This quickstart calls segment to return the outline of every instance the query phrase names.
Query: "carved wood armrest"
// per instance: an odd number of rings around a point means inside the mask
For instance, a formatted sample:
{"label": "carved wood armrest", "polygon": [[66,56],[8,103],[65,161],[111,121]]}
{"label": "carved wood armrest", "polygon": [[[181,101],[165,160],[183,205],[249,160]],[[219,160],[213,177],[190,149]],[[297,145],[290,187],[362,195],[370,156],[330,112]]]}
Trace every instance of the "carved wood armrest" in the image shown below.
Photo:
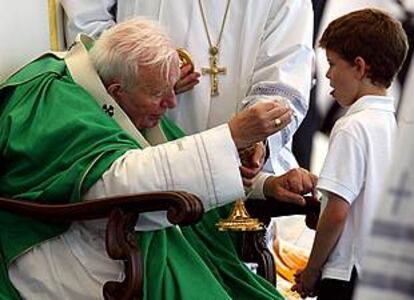
{"label": "carved wood armrest", "polygon": [[306,205],[302,206],[295,204],[283,202],[278,201],[274,199],[258,200],[253,199],[246,202],[246,207],[250,215],[256,218],[258,218],[267,225],[269,224],[271,218],[274,217],[294,215],[305,215],[308,217],[315,217],[319,216],[320,208],[320,201],[312,201],[310,197],[305,197],[306,201]]}
{"label": "carved wood armrest", "polygon": [[[306,223],[309,228],[316,228],[317,223],[320,210],[320,202],[311,201],[308,197],[306,206],[301,206],[289,203],[281,202],[274,199],[260,200],[255,200],[253,199],[246,202],[246,206],[247,210],[252,217],[257,218],[267,226],[269,224],[272,217],[295,215],[306,215]],[[266,242],[266,230],[254,232],[244,232],[243,237],[241,256],[242,260],[249,262],[256,262],[258,265],[257,273],[276,286],[276,272],[274,260],[272,254],[268,248]]]}
{"label": "carved wood armrest", "polygon": [[139,213],[166,210],[169,222],[173,224],[188,225],[195,223],[200,219],[204,211],[201,200],[196,196],[187,192],[173,191],[171,192],[159,192],[120,196],[67,204],[42,204],[13,199],[0,198],[0,210],[4,210],[21,215],[51,222],[68,222],[82,220],[88,220],[109,217],[106,232],[106,249],[109,256],[113,259],[124,261],[125,269],[125,280],[121,282],[108,282],[104,285],[103,294],[106,300],[122,300],[141,299],[143,282],[144,267],[142,255],[136,242],[134,229]]}
{"label": "carved wood armrest", "polygon": [[198,221],[203,212],[203,207],[201,202],[197,196],[186,192],[178,191],[168,191],[164,192],[144,193],[129,195],[125,195],[98,199],[66,204],[44,204],[15,199],[3,198],[0,197],[0,210],[4,210],[21,215],[51,222],[68,222],[82,220],[88,220],[108,217],[113,208],[121,208],[127,211],[137,213],[167,210],[167,216],[169,221],[174,224],[187,225]]}

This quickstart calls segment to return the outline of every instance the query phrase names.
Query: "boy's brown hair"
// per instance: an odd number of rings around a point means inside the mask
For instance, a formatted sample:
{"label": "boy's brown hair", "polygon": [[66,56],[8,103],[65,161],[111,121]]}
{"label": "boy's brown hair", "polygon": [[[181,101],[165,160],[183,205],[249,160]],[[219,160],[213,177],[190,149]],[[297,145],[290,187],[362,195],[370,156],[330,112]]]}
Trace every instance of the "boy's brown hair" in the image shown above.
{"label": "boy's brown hair", "polygon": [[408,42],[406,34],[400,22],[388,14],[378,9],[363,9],[345,15],[331,22],[324,32],[319,42],[319,46],[325,49],[334,51],[350,64],[354,64],[355,58],[359,56],[363,58],[368,66],[368,76],[374,84],[383,86],[388,88],[401,67],[406,57],[408,48]]}

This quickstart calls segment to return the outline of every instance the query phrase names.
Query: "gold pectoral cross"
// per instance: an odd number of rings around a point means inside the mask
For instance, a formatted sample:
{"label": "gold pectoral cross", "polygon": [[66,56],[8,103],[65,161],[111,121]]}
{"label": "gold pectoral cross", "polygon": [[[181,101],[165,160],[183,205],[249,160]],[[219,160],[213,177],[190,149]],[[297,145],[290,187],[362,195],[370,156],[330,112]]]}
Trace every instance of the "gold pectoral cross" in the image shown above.
{"label": "gold pectoral cross", "polygon": [[218,47],[212,46],[209,51],[210,55],[209,59],[210,65],[210,67],[203,67],[202,69],[202,73],[203,75],[208,74],[210,75],[211,83],[211,96],[218,96],[219,94],[218,83],[218,75],[221,74],[225,75],[226,73],[226,68],[218,65]]}

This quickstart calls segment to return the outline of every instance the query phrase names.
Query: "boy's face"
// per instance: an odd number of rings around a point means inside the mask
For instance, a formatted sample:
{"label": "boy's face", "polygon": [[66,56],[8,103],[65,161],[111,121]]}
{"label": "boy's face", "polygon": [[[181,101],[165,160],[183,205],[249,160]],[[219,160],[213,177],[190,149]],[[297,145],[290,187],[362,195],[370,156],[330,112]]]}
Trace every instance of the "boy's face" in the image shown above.
{"label": "boy's face", "polygon": [[334,90],[330,93],[341,106],[346,107],[351,105],[360,97],[359,93],[360,85],[360,80],[358,80],[357,65],[351,65],[350,63],[343,59],[334,51],[327,49],[326,51],[327,59],[329,64],[329,68],[325,76],[330,80],[330,85]]}

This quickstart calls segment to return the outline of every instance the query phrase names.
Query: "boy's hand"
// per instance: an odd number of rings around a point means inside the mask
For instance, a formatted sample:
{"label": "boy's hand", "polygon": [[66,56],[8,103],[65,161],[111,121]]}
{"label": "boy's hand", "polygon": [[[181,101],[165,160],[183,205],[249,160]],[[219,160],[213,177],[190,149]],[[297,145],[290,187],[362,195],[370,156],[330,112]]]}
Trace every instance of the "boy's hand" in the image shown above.
{"label": "boy's hand", "polygon": [[296,283],[292,286],[291,290],[296,292],[300,294],[301,298],[311,297],[315,297],[317,294],[317,288],[316,290],[317,285],[320,280],[321,272],[318,270],[313,270],[307,267],[303,270],[298,270],[295,275],[295,281]]}

